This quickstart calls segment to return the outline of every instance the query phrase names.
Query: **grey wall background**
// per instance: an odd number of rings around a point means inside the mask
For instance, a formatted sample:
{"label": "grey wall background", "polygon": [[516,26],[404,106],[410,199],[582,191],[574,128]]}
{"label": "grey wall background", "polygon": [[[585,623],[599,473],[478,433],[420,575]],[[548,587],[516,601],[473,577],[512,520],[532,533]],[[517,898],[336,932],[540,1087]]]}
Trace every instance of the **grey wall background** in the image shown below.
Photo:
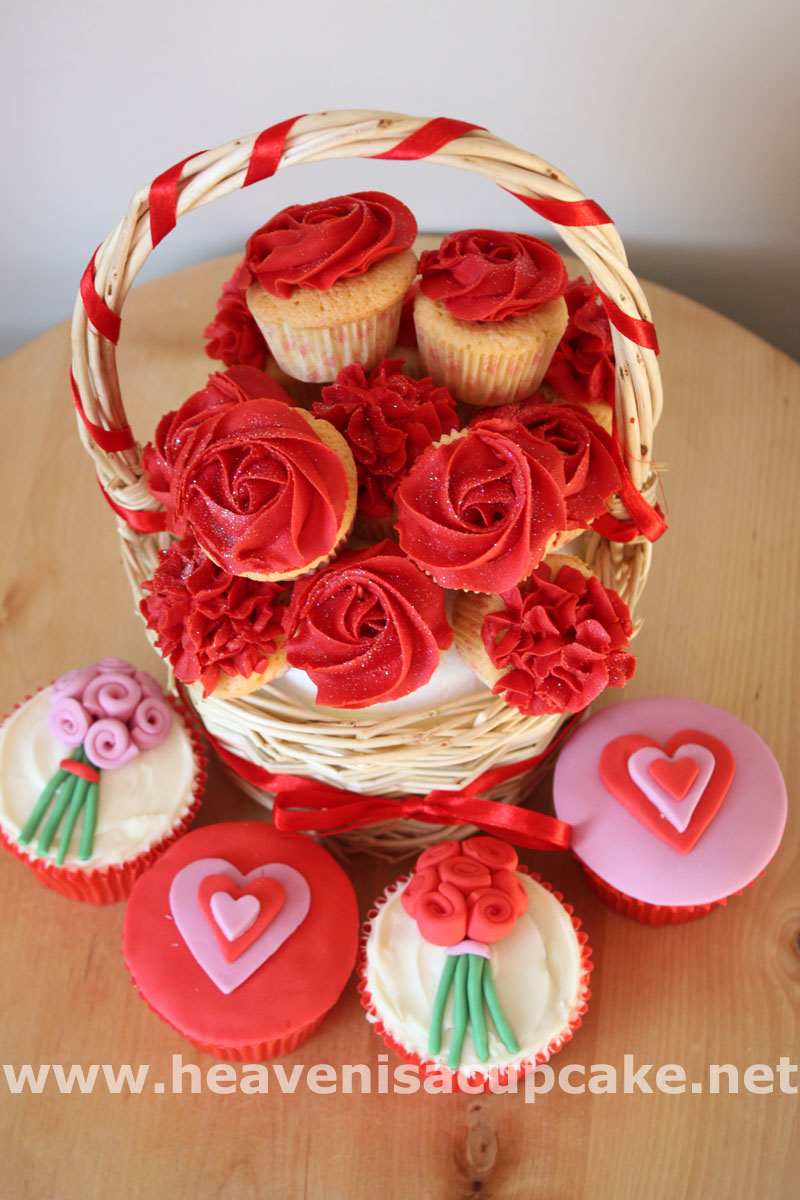
{"label": "grey wall background", "polygon": [[[708,304],[800,359],[800,70],[800,6],[793,0],[676,0],[656,5],[640,0],[544,2],[531,0],[407,0],[398,5],[352,0],[271,3],[267,0],[140,0],[134,5],[91,0],[29,0],[6,13],[0,59],[4,184],[0,198],[0,238],[5,285],[0,296],[0,354],[5,354],[70,314],[81,274],[95,247],[119,219],[132,193],[179,158],[307,110],[360,107],[469,119],[557,164],[610,213],[622,233],[635,272]],[[484,225],[547,233],[528,210],[486,181],[431,165],[348,162],[303,167],[188,216],[150,259],[141,279],[240,248],[249,232],[286,204],[354,190],[392,190],[413,208],[424,231]]]}

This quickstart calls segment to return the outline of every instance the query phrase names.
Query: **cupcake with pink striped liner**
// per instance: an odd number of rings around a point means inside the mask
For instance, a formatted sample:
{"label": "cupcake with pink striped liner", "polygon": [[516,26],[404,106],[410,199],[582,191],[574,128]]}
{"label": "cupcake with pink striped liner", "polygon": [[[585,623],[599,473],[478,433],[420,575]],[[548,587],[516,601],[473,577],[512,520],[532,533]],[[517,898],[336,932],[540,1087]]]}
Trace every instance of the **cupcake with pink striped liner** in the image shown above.
{"label": "cupcake with pink striped liner", "polygon": [[571,907],[553,887],[519,864],[514,848],[495,838],[480,836],[461,842],[449,841],[423,851],[411,876],[404,876],[388,887],[367,916],[359,958],[359,989],[367,1017],[388,1047],[423,1073],[449,1079],[453,1090],[502,1090],[551,1057],[578,1029],[589,1000],[590,948]]}
{"label": "cupcake with pink striped liner", "polygon": [[706,915],[754,882],[773,858],[781,841],[787,817],[787,794],[781,771],[773,755],[755,731],[730,714],[710,704],[677,697],[653,697],[616,704],[588,718],[559,753],[554,776],[554,804],[558,818],[572,825],[572,850],[582,864],[590,886],[616,913],[652,926],[684,923]]}
{"label": "cupcake with pink striped liner", "polygon": [[16,707],[0,727],[0,841],[49,887],[70,898],[101,904],[126,899],[135,879],[191,824],[201,799],[205,781],[206,758],[196,721],[182,704],[165,696],[154,677],[119,658],[106,658],[88,667],[72,670]]}

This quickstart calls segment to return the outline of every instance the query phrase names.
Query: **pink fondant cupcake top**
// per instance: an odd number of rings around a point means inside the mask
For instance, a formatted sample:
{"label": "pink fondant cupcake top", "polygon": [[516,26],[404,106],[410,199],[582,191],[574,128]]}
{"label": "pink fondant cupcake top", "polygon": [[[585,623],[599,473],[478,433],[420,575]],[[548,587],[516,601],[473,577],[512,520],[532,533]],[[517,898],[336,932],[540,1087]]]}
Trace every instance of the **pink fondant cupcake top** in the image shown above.
{"label": "pink fondant cupcake top", "polygon": [[774,756],[755,731],[727,712],[709,704],[675,697],[655,697],[617,704],[591,717],[573,736],[559,755],[554,776],[554,800],[557,817],[572,826],[572,848],[579,859],[611,886],[644,903],[682,907],[712,903],[733,894],[755,879],[775,854],[785,826],[787,809],[786,786]]}

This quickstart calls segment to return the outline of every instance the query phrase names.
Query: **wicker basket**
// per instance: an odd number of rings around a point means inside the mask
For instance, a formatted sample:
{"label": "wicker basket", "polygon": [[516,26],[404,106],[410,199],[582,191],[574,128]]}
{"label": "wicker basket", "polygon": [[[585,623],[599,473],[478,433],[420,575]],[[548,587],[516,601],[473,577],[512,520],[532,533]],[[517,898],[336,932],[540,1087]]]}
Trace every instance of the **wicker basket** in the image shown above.
{"label": "wicker basket", "polygon": [[[183,214],[293,164],[349,157],[423,158],[487,176],[550,221],[599,286],[611,319],[617,367],[616,426],[622,435],[625,460],[636,491],[652,505],[657,481],[651,467],[652,435],[662,405],[654,334],[644,293],[629,269],[617,230],[598,206],[587,200],[559,170],[478,128],[461,122],[366,111],[343,111],[308,115],[194,156],[167,171],[135,194],[124,217],[99,247],[82,280],[72,323],[73,385],[79,432],[118,520],[124,567],[138,602],[141,582],[153,576],[158,550],[171,541],[143,476],[140,449],[128,427],[115,364],[122,306],[134,280],[151,251]],[[491,768],[520,763],[546,749],[565,717],[525,717],[482,688],[435,711],[383,718],[334,718],[290,702],[270,685],[241,699],[193,701],[204,725],[221,747],[269,771],[310,778],[358,793],[395,797],[461,788]],[[585,557],[605,585],[615,588],[634,612],[648,573],[652,546],[644,535],[613,542],[593,533],[586,538]],[[442,834],[435,826],[399,820],[346,835],[352,847],[400,857],[425,846]],[[486,797],[518,803],[533,786],[533,773],[525,770],[486,793]],[[616,496],[608,509],[621,522],[630,515]],[[266,793],[237,777],[237,782],[262,802]]]}

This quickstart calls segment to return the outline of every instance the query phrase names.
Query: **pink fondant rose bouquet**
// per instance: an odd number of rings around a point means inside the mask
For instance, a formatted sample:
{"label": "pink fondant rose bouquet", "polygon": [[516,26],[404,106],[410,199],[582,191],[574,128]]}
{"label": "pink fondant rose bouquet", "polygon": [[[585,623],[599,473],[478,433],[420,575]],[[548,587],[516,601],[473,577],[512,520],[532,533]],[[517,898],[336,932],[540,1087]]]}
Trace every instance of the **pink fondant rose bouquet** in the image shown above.
{"label": "pink fondant rose bouquet", "polygon": [[440,979],[431,1019],[428,1051],[434,1056],[441,1051],[443,1015],[449,995],[453,989],[454,1031],[447,1064],[452,1071],[458,1068],[468,1024],[481,1062],[488,1060],[488,1039],[486,1019],[487,1009],[502,1041],[511,1054],[520,1049],[498,1002],[490,969],[491,946],[511,933],[519,916],[528,909],[528,897],[515,872],[519,860],[513,847],[497,839],[481,836],[461,842],[447,841],[424,851],[401,898],[404,909],[416,920],[421,936],[430,943],[447,948],[447,960]]}

